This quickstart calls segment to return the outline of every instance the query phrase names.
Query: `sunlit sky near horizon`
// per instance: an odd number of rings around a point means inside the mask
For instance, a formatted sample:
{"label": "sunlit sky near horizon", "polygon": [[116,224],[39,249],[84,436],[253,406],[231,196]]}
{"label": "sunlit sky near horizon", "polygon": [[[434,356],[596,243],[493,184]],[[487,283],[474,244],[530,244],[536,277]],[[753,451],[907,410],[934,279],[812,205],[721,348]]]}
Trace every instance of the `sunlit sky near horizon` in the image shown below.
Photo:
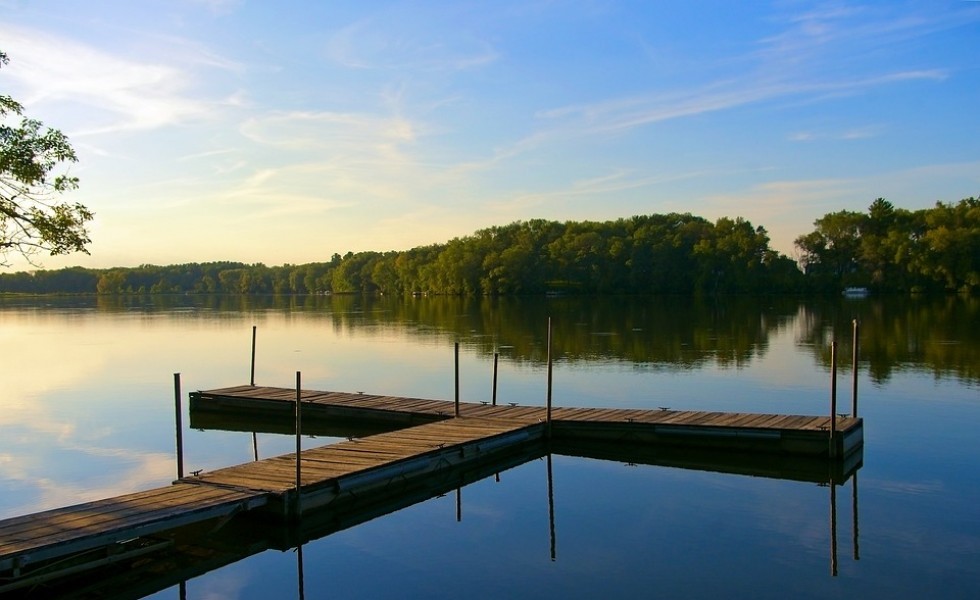
{"label": "sunlit sky near horizon", "polygon": [[[740,216],[768,229],[773,249],[793,256],[793,238],[812,229],[814,220],[833,210],[864,210],[878,196],[911,210],[980,194],[980,1],[801,2],[659,1],[315,2],[223,0],[113,1],[0,0],[0,47],[11,60],[0,72],[0,91],[24,103],[27,115],[65,131],[78,152],[81,188],[66,197],[96,211],[89,256],[39,257],[46,269],[72,265],[99,267],[231,260],[272,265],[328,260],[333,252],[402,250],[471,234],[481,228],[535,218],[603,221],[640,214],[688,212],[711,219]],[[13,254],[11,271],[31,267]]]}

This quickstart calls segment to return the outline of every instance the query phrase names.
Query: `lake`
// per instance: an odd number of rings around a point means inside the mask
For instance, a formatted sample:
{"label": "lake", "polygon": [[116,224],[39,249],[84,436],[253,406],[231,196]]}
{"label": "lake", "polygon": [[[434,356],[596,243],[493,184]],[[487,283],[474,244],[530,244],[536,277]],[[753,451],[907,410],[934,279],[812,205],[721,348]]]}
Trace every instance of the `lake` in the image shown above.
{"label": "lake", "polygon": [[[447,493],[310,541],[297,550],[267,549],[148,594],[153,598],[394,598],[411,597],[524,598],[733,597],[976,598],[980,587],[980,301],[962,296],[803,300],[787,298],[540,298],[182,297],[0,298],[3,397],[0,413],[0,519],[165,485],[175,478],[173,373],[180,373],[184,392],[249,383],[252,326],[257,328],[256,384],[292,387],[300,370],[305,388],[453,399],[453,343],[460,342],[460,390],[463,401],[490,400],[493,352],[499,352],[498,401],[545,405],[547,319],[553,319],[554,405],[828,415],[831,341],[839,340],[838,413],[851,410],[851,320],[861,321],[858,413],[866,421],[862,467],[840,485],[555,454],[530,460]],[[242,432],[192,428],[184,418],[185,470],[211,470],[293,450],[293,436]],[[304,449],[337,441],[319,434],[303,438]],[[135,583],[127,597],[141,596]]]}

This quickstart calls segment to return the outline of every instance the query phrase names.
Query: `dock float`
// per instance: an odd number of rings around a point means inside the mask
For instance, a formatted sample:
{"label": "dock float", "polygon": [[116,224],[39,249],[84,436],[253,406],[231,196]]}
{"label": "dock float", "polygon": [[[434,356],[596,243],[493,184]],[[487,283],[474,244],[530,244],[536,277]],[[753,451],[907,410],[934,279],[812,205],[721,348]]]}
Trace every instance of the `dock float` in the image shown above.
{"label": "dock float", "polygon": [[[177,482],[169,486],[0,521],[0,594],[14,587],[7,579],[15,583],[26,573],[33,573],[33,582],[44,582],[46,573],[35,573],[36,568],[67,557],[76,557],[79,565],[84,564],[86,569],[109,564],[160,549],[154,545],[124,543],[135,539],[197,522],[228,517],[263,506],[268,500],[267,495],[253,492],[198,486]],[[59,564],[59,577],[74,566]],[[91,552],[111,548],[111,552]]]}
{"label": "dock float", "polygon": [[[300,502],[303,512],[360,498],[436,472],[487,459],[512,450],[527,442],[544,440],[544,427],[541,423],[474,418],[458,418],[351,440],[303,451],[300,458],[301,473]],[[296,462],[295,453],[212,471],[181,479],[182,483],[269,494],[271,499],[268,509],[284,516],[291,516],[297,493],[295,484]]]}
{"label": "dock float", "polygon": [[[635,409],[557,407],[551,410],[551,439],[563,441],[613,441],[839,458],[845,457],[863,444],[863,419],[835,414],[833,424],[830,416],[802,416],[798,415]],[[304,422],[370,424],[382,430],[452,419],[455,413],[454,402],[358,393],[300,390]],[[209,414],[246,418],[252,416],[287,427],[295,408],[296,389],[245,385],[190,393],[191,417]],[[459,416],[465,418],[482,418],[521,422],[545,422],[548,415],[546,407],[459,402]]]}
{"label": "dock float", "polygon": [[[858,418],[781,415],[661,410],[573,408],[554,408],[549,422],[545,407],[465,403],[354,393],[299,390],[304,432],[320,423],[341,429],[355,425],[368,435],[300,452],[279,456],[184,477],[161,488],[0,521],[0,594],[164,550],[174,544],[165,532],[206,525],[216,532],[240,515],[249,515],[266,522],[295,523],[308,514],[313,518],[325,510],[350,513],[362,507],[397,504],[399,496],[426,495],[436,482],[502,464],[513,466],[514,457],[560,449],[574,455],[576,444],[587,447],[580,455],[613,456],[617,447],[670,449],[671,459],[650,455],[649,463],[677,461],[686,448],[702,457],[705,452],[754,454],[766,461],[816,460],[831,465],[859,465],[864,423]],[[255,418],[274,427],[286,428],[296,407],[295,389],[247,385],[190,393],[191,427],[196,416]],[[754,467],[734,465],[729,468],[751,472]],[[691,464],[710,465],[710,457]],[[296,485],[297,463],[300,469],[300,486]]]}

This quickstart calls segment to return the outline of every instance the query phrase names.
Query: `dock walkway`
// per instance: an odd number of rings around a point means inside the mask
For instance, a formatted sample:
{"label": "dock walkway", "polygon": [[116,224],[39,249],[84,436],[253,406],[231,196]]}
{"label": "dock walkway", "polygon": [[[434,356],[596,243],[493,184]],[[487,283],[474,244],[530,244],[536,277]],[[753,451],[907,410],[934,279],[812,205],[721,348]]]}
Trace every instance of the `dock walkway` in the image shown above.
{"label": "dock walkway", "polygon": [[[78,553],[200,521],[224,517],[263,506],[269,501],[267,494],[192,485],[176,482],[174,485],[0,521],[0,574],[9,572],[16,578],[22,569],[56,558]],[[0,593],[4,587],[0,579]]]}
{"label": "dock walkway", "polygon": [[[306,511],[395,485],[445,469],[489,458],[496,453],[510,450],[524,442],[544,439],[544,426],[536,421],[469,418],[459,418],[430,423],[406,429],[359,438],[304,451],[300,458],[302,511]],[[276,511],[288,515],[295,497],[296,456],[292,453],[276,457],[204,473],[180,480],[185,483],[270,494]]]}
{"label": "dock walkway", "polygon": [[[242,512],[269,514],[275,519],[297,519],[303,512],[398,494],[441,473],[496,461],[527,448],[530,443],[552,440],[566,444],[580,441],[659,445],[677,448],[718,449],[842,459],[863,445],[863,420],[836,416],[834,437],[830,437],[831,417],[660,410],[576,408],[553,408],[550,423],[546,407],[460,403],[458,407],[452,402],[365,394],[301,390],[303,423],[319,420],[370,423],[393,430],[303,451],[300,456],[301,486],[296,486],[297,456],[293,453],[185,477],[161,488],[0,521],[0,592],[40,582],[71,569],[80,570],[102,565],[158,547],[151,543],[122,547],[137,538],[215,519],[220,524]],[[191,393],[191,411],[255,416],[264,420],[290,417],[295,410],[296,389],[246,385]]]}
{"label": "dock walkway", "polygon": [[[834,416],[835,439],[830,441],[831,416],[802,416],[798,415],[636,409],[558,407],[552,409],[552,437],[564,440],[611,440],[789,454],[812,455],[843,458],[863,443],[863,422],[860,418]],[[300,390],[304,419],[373,421],[380,426],[398,427],[451,419],[455,413],[454,402],[358,393]],[[241,416],[251,414],[264,418],[289,417],[295,410],[296,389],[246,385],[192,393],[189,400],[191,412],[209,412]],[[544,407],[459,402],[459,416],[467,418],[498,419],[516,422],[545,422],[548,410]]]}

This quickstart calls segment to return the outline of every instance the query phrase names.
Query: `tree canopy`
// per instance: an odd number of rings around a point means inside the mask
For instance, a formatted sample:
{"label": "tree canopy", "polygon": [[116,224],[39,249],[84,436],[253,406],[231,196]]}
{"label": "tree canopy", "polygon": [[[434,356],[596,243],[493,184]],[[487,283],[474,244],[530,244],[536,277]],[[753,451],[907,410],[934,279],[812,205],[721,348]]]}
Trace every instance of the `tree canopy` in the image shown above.
{"label": "tree canopy", "polygon": [[[24,116],[23,106],[8,95],[0,95],[0,265],[7,265],[6,258],[11,251],[18,252],[33,264],[37,252],[48,252],[51,256],[79,252],[87,253],[86,246],[90,241],[85,224],[95,216],[83,204],[63,202],[60,194],[78,188],[78,179],[66,173],[55,173],[60,164],[77,162],[77,157],[66,136],[59,130],[45,127],[41,121]],[[0,67],[9,63],[8,56],[0,50]]]}
{"label": "tree canopy", "polygon": [[800,262],[812,285],[818,289],[839,289],[844,286],[865,286],[879,291],[954,290],[974,292],[980,289],[980,200],[970,197],[955,203],[938,202],[931,208],[912,211],[896,208],[882,197],[874,200],[866,213],[843,211],[830,213],[816,220],[814,231],[796,238],[795,244],[801,253]]}
{"label": "tree canopy", "polygon": [[212,263],[93,270],[77,268],[0,276],[0,292],[45,293],[55,292],[115,294],[122,293],[367,293],[390,294],[502,295],[549,293],[729,293],[798,291],[804,278],[792,260],[770,249],[766,230],[740,218],[721,218],[714,223],[690,214],[643,215],[603,222],[559,222],[536,219],[487,228],[449,242],[399,251],[334,254],[328,262],[269,267],[262,264]]}

